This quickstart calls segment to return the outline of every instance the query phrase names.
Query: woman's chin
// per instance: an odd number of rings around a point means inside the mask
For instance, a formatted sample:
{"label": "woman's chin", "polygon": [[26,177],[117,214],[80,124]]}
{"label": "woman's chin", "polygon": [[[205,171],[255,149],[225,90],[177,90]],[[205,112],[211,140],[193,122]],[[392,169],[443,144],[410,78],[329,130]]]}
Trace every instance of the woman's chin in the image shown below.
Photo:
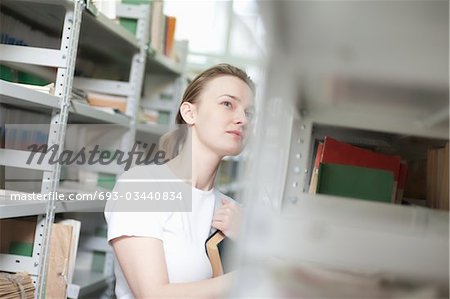
{"label": "woman's chin", "polygon": [[231,148],[226,150],[225,155],[226,156],[236,156],[240,154],[242,152],[243,148],[244,147],[241,147],[237,148]]}

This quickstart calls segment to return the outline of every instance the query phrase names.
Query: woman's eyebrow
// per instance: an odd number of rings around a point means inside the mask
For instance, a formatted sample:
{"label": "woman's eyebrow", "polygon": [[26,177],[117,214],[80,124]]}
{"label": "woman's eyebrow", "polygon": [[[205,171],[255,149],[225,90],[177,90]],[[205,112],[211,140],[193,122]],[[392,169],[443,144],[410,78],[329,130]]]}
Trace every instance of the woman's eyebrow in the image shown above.
{"label": "woman's eyebrow", "polygon": [[239,102],[242,101],[240,99],[235,96],[228,94],[223,94],[219,96],[219,98],[225,96],[229,97]]}
{"label": "woman's eyebrow", "polygon": [[[241,102],[241,101],[238,97],[228,94],[223,94],[218,97],[219,98],[220,98],[224,96],[230,97],[231,98],[239,102]],[[253,111],[255,110],[254,105],[249,106],[246,110],[253,110]]]}

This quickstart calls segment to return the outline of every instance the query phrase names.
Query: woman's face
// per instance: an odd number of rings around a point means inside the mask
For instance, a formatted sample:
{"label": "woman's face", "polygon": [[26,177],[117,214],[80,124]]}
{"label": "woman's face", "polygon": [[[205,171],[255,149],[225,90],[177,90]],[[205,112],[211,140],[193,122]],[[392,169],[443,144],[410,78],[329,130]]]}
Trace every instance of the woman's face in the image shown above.
{"label": "woman's face", "polygon": [[220,156],[233,155],[239,154],[243,148],[248,126],[254,111],[253,104],[253,93],[248,85],[243,81],[235,76],[225,75],[213,79],[206,84],[199,97],[197,104],[195,104],[196,114],[194,125],[195,132],[200,142],[207,147],[211,149]]}

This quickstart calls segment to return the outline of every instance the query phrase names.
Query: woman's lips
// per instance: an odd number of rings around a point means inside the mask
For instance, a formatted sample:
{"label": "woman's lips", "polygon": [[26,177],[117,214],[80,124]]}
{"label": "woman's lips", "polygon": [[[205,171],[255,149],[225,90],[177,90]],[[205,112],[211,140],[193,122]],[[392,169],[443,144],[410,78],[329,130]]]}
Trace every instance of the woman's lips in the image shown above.
{"label": "woman's lips", "polygon": [[227,133],[231,134],[240,138],[241,138],[243,137],[242,132],[235,130],[230,130],[232,131],[227,131]]}

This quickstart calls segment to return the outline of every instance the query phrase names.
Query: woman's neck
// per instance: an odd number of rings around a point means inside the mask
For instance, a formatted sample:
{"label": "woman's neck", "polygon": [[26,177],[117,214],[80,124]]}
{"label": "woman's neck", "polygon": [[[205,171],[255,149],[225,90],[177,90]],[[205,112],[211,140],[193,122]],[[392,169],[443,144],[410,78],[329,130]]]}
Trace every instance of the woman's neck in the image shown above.
{"label": "woman's neck", "polygon": [[184,146],[179,155],[169,162],[169,166],[175,174],[181,178],[190,180],[193,187],[203,190],[209,190],[213,188],[216,174],[218,169],[221,158],[209,151],[200,147],[196,147],[196,151],[192,151],[192,146]]}

